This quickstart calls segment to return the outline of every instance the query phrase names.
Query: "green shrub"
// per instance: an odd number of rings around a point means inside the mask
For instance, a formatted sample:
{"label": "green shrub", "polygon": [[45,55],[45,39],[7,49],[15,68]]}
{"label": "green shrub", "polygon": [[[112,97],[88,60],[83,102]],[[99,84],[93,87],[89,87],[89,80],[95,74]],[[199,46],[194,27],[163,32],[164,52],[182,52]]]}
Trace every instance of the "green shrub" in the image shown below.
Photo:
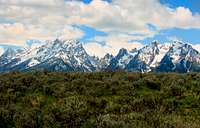
{"label": "green shrub", "polygon": [[200,75],[196,73],[183,74],[169,73],[147,73],[143,74],[139,73],[117,72],[106,72],[84,73],[58,73],[45,71],[41,72],[15,72],[3,74],[0,74],[0,128],[54,128],[95,128],[147,128],[198,128],[200,123]]}

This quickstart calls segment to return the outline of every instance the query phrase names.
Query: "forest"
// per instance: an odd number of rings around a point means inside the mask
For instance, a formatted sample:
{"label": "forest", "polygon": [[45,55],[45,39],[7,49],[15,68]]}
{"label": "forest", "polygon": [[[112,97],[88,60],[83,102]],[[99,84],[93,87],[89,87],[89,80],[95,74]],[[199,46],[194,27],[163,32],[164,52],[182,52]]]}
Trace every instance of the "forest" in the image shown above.
{"label": "forest", "polygon": [[43,71],[43,72],[36,71],[34,72],[15,72],[0,74],[0,128],[200,128],[200,73],[194,73],[178,74],[176,73],[147,73],[113,72],[78,73],[52,72]]}

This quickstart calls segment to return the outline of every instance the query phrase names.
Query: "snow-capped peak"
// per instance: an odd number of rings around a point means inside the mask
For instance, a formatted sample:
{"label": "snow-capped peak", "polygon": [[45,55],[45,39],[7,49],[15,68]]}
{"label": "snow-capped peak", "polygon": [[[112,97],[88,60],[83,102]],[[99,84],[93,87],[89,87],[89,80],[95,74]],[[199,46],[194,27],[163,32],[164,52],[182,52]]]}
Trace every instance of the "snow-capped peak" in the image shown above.
{"label": "snow-capped peak", "polygon": [[[192,48],[192,46],[188,44],[178,41],[179,42],[175,41],[172,45],[169,50],[163,58],[158,69],[162,71],[173,71],[184,72],[188,72],[194,69],[190,68],[194,66],[193,64],[195,64],[195,68],[198,69],[196,66],[200,64],[200,56],[199,52]],[[164,69],[162,68],[165,67]]]}
{"label": "snow-capped peak", "polygon": [[16,51],[10,48],[9,48],[1,55],[0,60],[0,65],[3,65],[8,63],[15,57],[16,53]]}
{"label": "snow-capped peak", "polygon": [[97,64],[96,59],[88,55],[82,45],[78,40],[61,40],[57,39],[52,41],[47,41],[42,45],[38,47],[24,49],[22,52],[18,53],[14,59],[12,59],[12,64],[13,69],[20,67],[22,67],[19,65],[22,65],[27,68],[31,68],[38,67],[43,69],[50,68],[54,68],[50,70],[58,70],[56,69],[63,70],[74,70],[87,71],[91,71],[95,70],[96,64]]}
{"label": "snow-capped peak", "polygon": [[76,40],[68,40],[54,39],[56,40],[42,42],[42,45],[38,45],[37,47],[27,47],[19,52],[17,52],[11,49],[6,50],[0,58],[0,72],[4,72],[16,70],[38,70],[65,71],[90,71],[112,70],[110,71],[116,70],[137,71],[141,72],[158,71],[174,71],[183,72],[196,71],[200,71],[200,54],[197,50],[193,49],[191,45],[184,43],[180,41],[175,41],[171,43],[167,43],[163,44],[158,42],[159,41],[154,41],[140,49],[134,49],[129,51],[123,48],[119,50],[118,54],[115,56],[107,54],[102,58],[100,59],[94,56],[90,56],[85,50],[80,41]]}

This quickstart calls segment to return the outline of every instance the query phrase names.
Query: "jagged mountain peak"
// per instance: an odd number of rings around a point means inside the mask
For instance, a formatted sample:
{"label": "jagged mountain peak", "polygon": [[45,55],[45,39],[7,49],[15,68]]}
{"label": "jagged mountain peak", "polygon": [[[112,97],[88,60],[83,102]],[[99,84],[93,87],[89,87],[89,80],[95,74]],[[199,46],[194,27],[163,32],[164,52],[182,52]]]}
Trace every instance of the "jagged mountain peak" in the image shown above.
{"label": "jagged mountain peak", "polygon": [[150,45],[153,46],[157,46],[161,43],[159,41],[155,40],[151,42]]}
{"label": "jagged mountain peak", "polygon": [[100,68],[97,70],[105,70],[107,67],[111,62],[111,60],[115,57],[111,54],[107,53],[103,58],[101,58],[99,62],[101,64],[97,67]]}
{"label": "jagged mountain peak", "polygon": [[82,47],[82,43],[80,41],[76,40],[71,40],[73,39],[69,40],[63,40],[56,38],[58,39],[47,41],[44,43],[43,47],[48,47],[57,48],[57,47],[61,48],[62,46],[62,48],[65,47],[65,48],[70,47]]}
{"label": "jagged mountain peak", "polygon": [[38,55],[40,56],[36,57],[42,60],[48,60],[52,58],[59,59],[60,59],[69,66],[68,67],[67,69],[71,69],[75,70],[75,68],[82,68],[83,71],[93,71],[95,68],[97,59],[91,56],[89,56],[83,47],[81,43],[77,40],[63,40],[57,39],[48,44],[48,42],[46,47],[45,45],[43,46],[47,48],[41,48],[38,53]]}
{"label": "jagged mountain peak", "polygon": [[181,41],[177,40],[176,40],[172,42],[172,45],[176,46],[180,46],[186,44]]}
{"label": "jagged mountain peak", "polygon": [[[121,52],[127,50],[121,50],[120,54],[119,54],[114,58],[109,67],[109,69],[119,69],[118,67],[124,68],[125,66],[125,70],[130,71],[138,71],[145,72],[154,71],[154,69],[161,66],[165,71],[165,65],[161,65],[165,62],[166,63],[172,63],[180,65],[177,67],[181,68],[180,72],[183,68],[185,73],[185,71],[186,71],[181,64],[177,64],[180,63],[185,63],[194,62],[199,64],[200,56],[198,52],[192,48],[192,46],[188,44],[182,42],[178,42],[166,43],[162,44],[157,41],[154,41],[140,49],[136,50],[134,48],[134,54],[131,55],[131,52]],[[173,62],[168,61],[168,62],[165,61],[167,57],[173,60],[171,61]],[[126,53],[127,54],[122,54],[122,53]],[[173,68],[172,66],[169,68]]]}
{"label": "jagged mountain peak", "polygon": [[[52,68],[48,70],[53,70],[58,71],[56,70],[62,71],[60,70],[67,71],[65,70],[76,71],[94,71],[97,64],[98,59],[88,55],[81,43],[77,40],[64,40],[56,39],[52,41],[47,41],[42,45],[38,47],[26,49],[22,52],[16,55],[17,56],[13,59],[11,61],[8,65],[9,65],[7,69],[6,69],[5,65],[4,67],[0,67],[0,69],[3,69],[3,71],[8,70],[18,70],[39,69],[45,69]],[[8,68],[12,66],[12,69]]]}
{"label": "jagged mountain peak", "polygon": [[72,40],[74,39],[67,40],[57,39],[59,38],[56,39],[52,42],[57,43],[61,43],[69,45],[76,45],[81,44],[79,40]]}
{"label": "jagged mountain peak", "polygon": [[194,48],[193,50],[193,47],[189,44],[178,41],[174,41],[172,44],[172,45],[169,50],[168,54],[172,54],[171,55],[173,54],[181,56],[184,56],[190,52],[190,51],[197,52]]}
{"label": "jagged mountain peak", "polygon": [[199,70],[200,60],[200,55],[198,51],[192,48],[192,46],[186,43],[179,41],[174,41],[172,44],[172,45],[169,50],[165,55],[160,63],[160,65],[156,68],[160,71],[169,71],[186,72],[193,71],[195,68],[195,70]]}
{"label": "jagged mountain peak", "polygon": [[107,53],[103,58],[105,59],[107,58],[111,58],[115,57],[111,54]]}
{"label": "jagged mountain peak", "polygon": [[11,48],[9,48],[6,50],[5,51],[0,57],[0,66],[4,65],[8,63],[15,57],[17,52],[13,49]]}
{"label": "jagged mountain peak", "polygon": [[110,71],[116,70],[137,71],[141,72],[158,71],[162,71],[166,72],[171,71],[183,72],[196,71],[200,71],[200,56],[199,52],[193,49],[191,45],[180,41],[176,41],[169,43],[159,43],[158,41],[154,41],[143,47],[144,48],[136,49],[136,48],[129,51],[125,48],[121,48],[116,56],[110,54],[106,54],[103,58],[98,58],[94,56],[90,56],[86,51],[83,46],[81,42],[77,40],[67,40],[55,39],[55,40],[43,42],[42,44],[36,47],[26,48],[23,51],[17,52],[11,49],[6,50],[0,58],[0,72],[4,72],[18,70],[22,71],[27,70],[40,70],[63,71],[93,71],[112,70]]}
{"label": "jagged mountain peak", "polygon": [[128,50],[124,48],[121,48],[118,53],[116,57],[119,58],[120,58],[128,54]]}
{"label": "jagged mountain peak", "polygon": [[193,49],[192,45],[191,45],[188,43],[186,43],[182,41],[173,41],[171,44],[171,49],[177,50],[178,49]]}
{"label": "jagged mountain peak", "polygon": [[131,50],[130,49],[130,53],[134,53],[138,51],[137,50],[139,49],[135,48]]}

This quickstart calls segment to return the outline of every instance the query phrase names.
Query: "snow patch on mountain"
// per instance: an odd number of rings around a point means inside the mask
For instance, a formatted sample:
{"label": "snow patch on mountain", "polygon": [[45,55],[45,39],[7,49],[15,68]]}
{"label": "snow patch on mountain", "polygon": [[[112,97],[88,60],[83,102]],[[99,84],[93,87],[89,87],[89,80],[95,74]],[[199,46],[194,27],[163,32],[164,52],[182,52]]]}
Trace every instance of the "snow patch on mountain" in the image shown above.
{"label": "snow patch on mountain", "polygon": [[[38,66],[42,68],[46,69],[46,67],[50,67],[51,63],[54,63],[52,67],[56,70],[60,69],[61,70],[67,70],[64,68],[68,67],[70,67],[66,69],[76,70],[77,69],[83,71],[94,71],[96,66],[97,66],[97,61],[92,57],[87,54],[81,43],[77,40],[61,40],[57,39],[53,41],[47,41],[44,45],[37,47],[26,48],[22,51],[16,54],[14,58],[10,58],[10,66],[14,71],[16,66],[16,70],[24,68],[21,66],[25,66],[27,70],[27,68],[33,68]],[[60,63],[55,63],[55,62],[59,62]]]}
{"label": "snow patch on mountain", "polygon": [[159,64],[165,55],[169,50],[169,48],[172,46],[168,43],[164,44],[160,44],[158,45],[159,53],[154,56],[154,60],[151,62],[150,67],[153,67],[154,68],[159,65]]}
{"label": "snow patch on mountain", "polygon": [[0,56],[0,72],[18,71],[37,70],[63,71],[80,71],[84,72],[103,71],[107,70],[112,71],[121,70],[137,72],[148,72],[152,71],[163,72],[181,72],[200,71],[200,55],[198,51],[194,49],[191,45],[179,41],[175,41],[172,43],[168,43],[162,44],[157,41],[153,41],[153,42],[139,49],[133,49],[129,51],[123,48],[119,50],[118,55],[114,56],[110,54],[106,54],[103,58],[99,58],[94,56],[89,55],[81,43],[77,40],[67,40],[55,39],[57,40],[43,42],[42,45],[38,45],[37,47],[27,47],[22,50],[14,51],[16,50],[8,49]]}

